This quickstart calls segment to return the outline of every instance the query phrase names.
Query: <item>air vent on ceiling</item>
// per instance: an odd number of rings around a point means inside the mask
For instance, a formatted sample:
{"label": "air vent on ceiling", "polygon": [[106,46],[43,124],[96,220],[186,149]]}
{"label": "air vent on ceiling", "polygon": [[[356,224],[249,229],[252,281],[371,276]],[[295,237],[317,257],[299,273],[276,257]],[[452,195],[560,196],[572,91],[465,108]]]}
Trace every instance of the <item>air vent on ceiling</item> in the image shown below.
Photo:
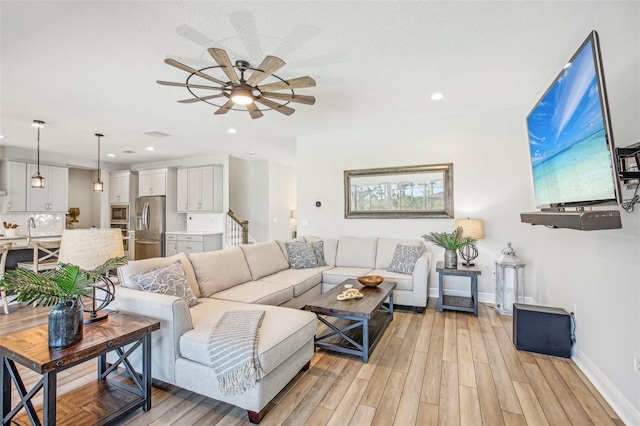
{"label": "air vent on ceiling", "polygon": [[170,135],[163,132],[157,131],[150,131],[148,132],[144,132],[144,134],[148,135],[153,137],[162,138],[170,136]]}
{"label": "air vent on ceiling", "polygon": [[121,152],[124,154],[135,154],[135,151],[129,150],[126,150]]}

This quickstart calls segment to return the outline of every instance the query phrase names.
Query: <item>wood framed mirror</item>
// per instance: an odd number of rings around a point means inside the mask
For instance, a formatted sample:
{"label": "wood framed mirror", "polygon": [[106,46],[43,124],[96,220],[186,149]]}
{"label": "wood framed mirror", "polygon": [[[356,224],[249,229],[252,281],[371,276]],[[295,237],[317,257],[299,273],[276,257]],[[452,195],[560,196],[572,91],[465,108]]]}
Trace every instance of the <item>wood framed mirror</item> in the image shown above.
{"label": "wood framed mirror", "polygon": [[344,170],[344,176],[345,218],[453,218],[453,163],[440,164],[392,167],[352,170]]}

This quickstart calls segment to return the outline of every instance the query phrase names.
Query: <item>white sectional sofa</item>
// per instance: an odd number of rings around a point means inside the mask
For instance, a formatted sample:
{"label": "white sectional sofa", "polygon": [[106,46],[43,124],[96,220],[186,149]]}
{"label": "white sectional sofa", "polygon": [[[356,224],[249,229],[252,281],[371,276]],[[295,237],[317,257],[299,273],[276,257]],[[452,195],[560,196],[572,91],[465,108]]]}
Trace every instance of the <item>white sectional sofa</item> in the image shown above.
{"label": "white sectional sofa", "polygon": [[[269,402],[298,372],[308,366],[314,351],[314,337],[317,326],[316,316],[299,308],[320,295],[323,287],[328,288],[346,279],[364,275],[381,275],[398,283],[393,303],[410,305],[422,310],[426,306],[431,254],[425,251],[416,262],[413,275],[386,272],[397,245],[422,245],[421,240],[402,240],[379,238],[342,237],[341,239],[323,239],[325,265],[302,269],[290,268],[285,242],[273,241],[228,248],[218,251],[132,261],[118,270],[120,284],[114,301],[109,308],[155,318],[161,322],[161,328],[152,335],[152,377],[245,409],[253,423],[260,421]],[[212,329],[226,311],[263,309],[265,313],[259,332],[258,357],[264,376],[255,387],[240,394],[224,395],[218,389],[216,376],[210,359],[207,342]],[[142,291],[135,278],[155,268],[166,267],[180,261],[189,287],[199,303],[191,307],[184,297]],[[316,242],[319,238],[298,238],[295,242]]]}

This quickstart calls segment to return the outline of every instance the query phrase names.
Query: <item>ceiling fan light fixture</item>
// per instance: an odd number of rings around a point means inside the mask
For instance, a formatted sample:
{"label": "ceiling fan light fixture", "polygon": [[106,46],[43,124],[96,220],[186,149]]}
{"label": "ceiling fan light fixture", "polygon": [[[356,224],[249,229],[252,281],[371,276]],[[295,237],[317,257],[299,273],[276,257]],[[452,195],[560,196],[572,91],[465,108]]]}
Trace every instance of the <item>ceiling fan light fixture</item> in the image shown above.
{"label": "ceiling fan light fixture", "polygon": [[233,89],[230,98],[235,104],[242,105],[248,105],[254,102],[254,97],[250,89],[243,87],[240,87]]}

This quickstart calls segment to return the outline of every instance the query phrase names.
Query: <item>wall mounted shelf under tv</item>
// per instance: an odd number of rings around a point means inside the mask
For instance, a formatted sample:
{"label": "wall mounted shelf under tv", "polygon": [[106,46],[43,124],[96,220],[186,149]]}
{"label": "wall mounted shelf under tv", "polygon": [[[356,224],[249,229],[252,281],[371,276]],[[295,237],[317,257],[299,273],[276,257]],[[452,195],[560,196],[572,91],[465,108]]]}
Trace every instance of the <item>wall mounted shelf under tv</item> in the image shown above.
{"label": "wall mounted shelf under tv", "polygon": [[616,229],[622,228],[620,212],[616,210],[594,210],[590,211],[575,211],[571,212],[563,211],[543,211],[537,212],[521,213],[521,222],[536,225],[542,225],[554,228],[564,228],[588,231],[593,230]]}

